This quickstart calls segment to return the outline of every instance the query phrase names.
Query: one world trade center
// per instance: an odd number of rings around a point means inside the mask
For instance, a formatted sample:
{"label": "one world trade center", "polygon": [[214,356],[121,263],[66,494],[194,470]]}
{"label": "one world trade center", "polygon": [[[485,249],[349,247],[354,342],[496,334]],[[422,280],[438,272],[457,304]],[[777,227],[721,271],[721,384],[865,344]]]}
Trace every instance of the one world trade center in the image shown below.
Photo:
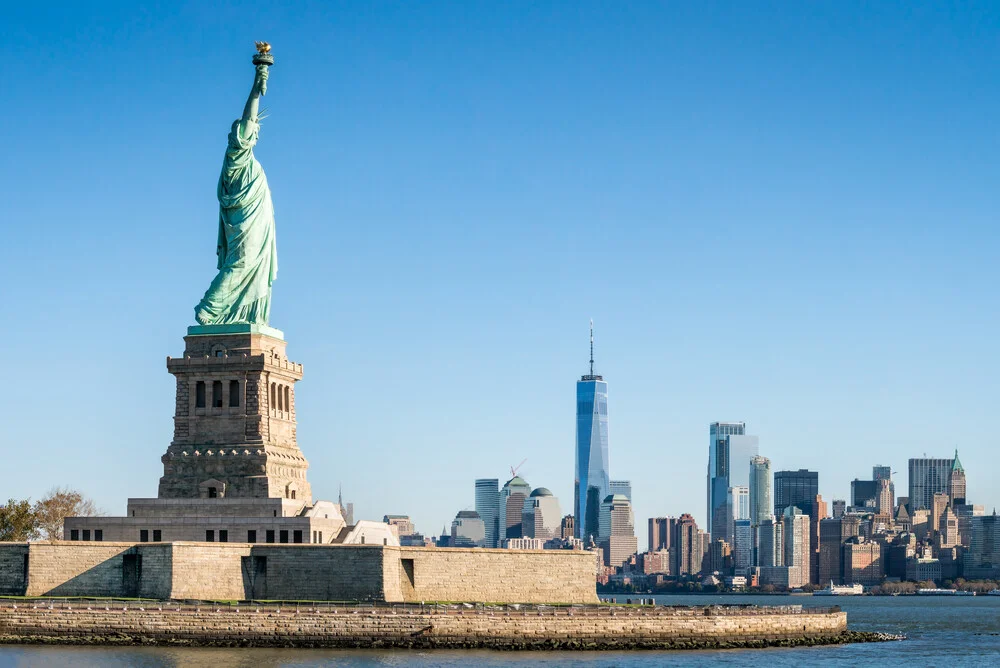
{"label": "one world trade center", "polygon": [[607,395],[608,387],[602,376],[594,374],[593,345],[593,323],[591,320],[590,345],[590,371],[577,382],[577,409],[574,498],[574,524],[576,537],[586,540],[592,536],[596,542],[599,538],[599,516],[601,504],[610,493],[610,480]]}

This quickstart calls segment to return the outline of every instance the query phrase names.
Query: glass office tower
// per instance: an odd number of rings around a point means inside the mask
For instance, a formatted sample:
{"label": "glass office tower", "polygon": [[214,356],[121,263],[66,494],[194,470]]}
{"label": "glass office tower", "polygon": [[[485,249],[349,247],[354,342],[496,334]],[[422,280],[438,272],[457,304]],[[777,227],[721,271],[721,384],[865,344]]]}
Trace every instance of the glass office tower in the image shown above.
{"label": "glass office tower", "polygon": [[596,540],[599,533],[600,505],[610,493],[610,480],[607,394],[609,388],[602,376],[594,374],[593,361],[593,328],[591,323],[591,348],[590,373],[581,377],[577,384],[577,413],[575,459],[574,504],[575,531],[577,537],[585,540],[592,535]]}
{"label": "glass office tower", "polygon": [[498,547],[500,535],[499,527],[500,509],[499,479],[476,479],[475,484],[475,510],[483,521],[485,534],[484,541],[484,547],[494,548]]}
{"label": "glass office tower", "polygon": [[624,495],[631,503],[632,499],[632,490],[631,481],[627,480],[612,480],[610,483],[610,491],[611,495],[618,494]]}
{"label": "glass office tower", "polygon": [[732,544],[732,535],[727,529],[727,520],[730,515],[728,501],[729,487],[750,487],[750,460],[758,454],[758,437],[746,435],[744,422],[730,423],[717,422],[710,425],[710,448],[707,487],[707,531],[713,541],[721,538]]}
{"label": "glass office tower", "polygon": [[751,474],[749,488],[750,518],[753,526],[759,526],[760,522],[770,517],[772,513],[771,486],[771,466],[769,458],[758,456],[751,459]]}
{"label": "glass office tower", "polygon": [[789,506],[796,506],[804,514],[809,514],[818,493],[818,472],[802,469],[795,471],[777,471],[774,475],[774,494],[775,516],[781,516]]}

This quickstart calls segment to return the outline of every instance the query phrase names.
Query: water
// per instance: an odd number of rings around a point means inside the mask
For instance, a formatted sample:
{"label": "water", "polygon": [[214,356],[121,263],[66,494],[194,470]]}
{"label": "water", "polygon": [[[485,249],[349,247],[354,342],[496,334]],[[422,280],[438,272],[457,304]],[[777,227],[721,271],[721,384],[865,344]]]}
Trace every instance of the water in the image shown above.
{"label": "water", "polygon": [[540,652],[236,649],[0,646],[0,668],[28,668],[56,666],[99,668],[260,668],[334,666],[342,667],[409,666],[433,667],[488,666],[611,667],[635,668],[663,664],[677,665],[788,666],[799,668],[807,665],[846,666],[894,664],[928,666],[1000,666],[1000,597],[846,597],[814,598],[806,596],[740,596],[687,595],[655,597],[659,604],[690,605],[751,603],[761,605],[801,604],[807,606],[840,605],[848,614],[850,629],[908,635],[907,641],[810,648],[752,650],[597,652]]}

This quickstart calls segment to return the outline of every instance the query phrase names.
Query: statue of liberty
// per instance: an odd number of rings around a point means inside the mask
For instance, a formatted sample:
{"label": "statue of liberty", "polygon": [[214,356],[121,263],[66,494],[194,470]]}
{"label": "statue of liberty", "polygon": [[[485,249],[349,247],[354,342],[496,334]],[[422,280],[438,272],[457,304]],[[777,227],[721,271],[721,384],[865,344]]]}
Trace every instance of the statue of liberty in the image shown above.
{"label": "statue of liberty", "polygon": [[242,323],[267,326],[269,317],[271,286],[278,272],[273,205],[266,177],[252,150],[258,139],[259,128],[258,105],[260,96],[265,94],[270,65],[274,63],[269,44],[258,42],[258,53],[253,59],[256,69],[255,79],[241,119],[233,121],[217,189],[220,211],[217,252],[219,272],[195,309],[196,321],[202,325]]}

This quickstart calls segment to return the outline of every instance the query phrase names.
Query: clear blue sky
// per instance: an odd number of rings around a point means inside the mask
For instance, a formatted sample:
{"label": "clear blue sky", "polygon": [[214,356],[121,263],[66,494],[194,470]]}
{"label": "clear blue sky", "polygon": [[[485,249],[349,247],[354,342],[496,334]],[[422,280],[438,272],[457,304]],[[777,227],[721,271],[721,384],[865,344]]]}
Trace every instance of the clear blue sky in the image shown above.
{"label": "clear blue sky", "polygon": [[610,383],[612,476],[631,479],[641,546],[648,516],[689,512],[704,522],[708,423],[744,419],[775,467],[818,469],[824,498],[845,498],[852,478],[870,477],[872,464],[892,464],[898,492],[905,493],[908,457],[962,455],[972,501],[1000,506],[997,458],[998,211],[1000,203],[1000,6],[991,2],[575,3],[230,3],[164,2],[138,10],[133,3],[10,4],[4,8],[2,263],[6,368],[0,497],[39,496],[55,483],[80,487],[110,513],[121,513],[128,496],[153,496],[172,429],[173,383],[163,359],[183,353],[182,337],[215,270],[216,184],[229,125],[241,112],[252,78],[252,41],[269,39],[276,55],[257,155],[268,174],[276,209],[281,270],[274,286],[272,324],[286,332],[290,357],[306,366],[298,392],[299,435],[316,497],[335,499],[339,483],[364,519],[409,512],[422,532],[437,532],[473,500],[473,478],[498,477],[526,457],[522,474],[533,485],[550,487],[569,513],[572,499],[575,380],[586,369],[588,319],[596,320],[598,369]]}

